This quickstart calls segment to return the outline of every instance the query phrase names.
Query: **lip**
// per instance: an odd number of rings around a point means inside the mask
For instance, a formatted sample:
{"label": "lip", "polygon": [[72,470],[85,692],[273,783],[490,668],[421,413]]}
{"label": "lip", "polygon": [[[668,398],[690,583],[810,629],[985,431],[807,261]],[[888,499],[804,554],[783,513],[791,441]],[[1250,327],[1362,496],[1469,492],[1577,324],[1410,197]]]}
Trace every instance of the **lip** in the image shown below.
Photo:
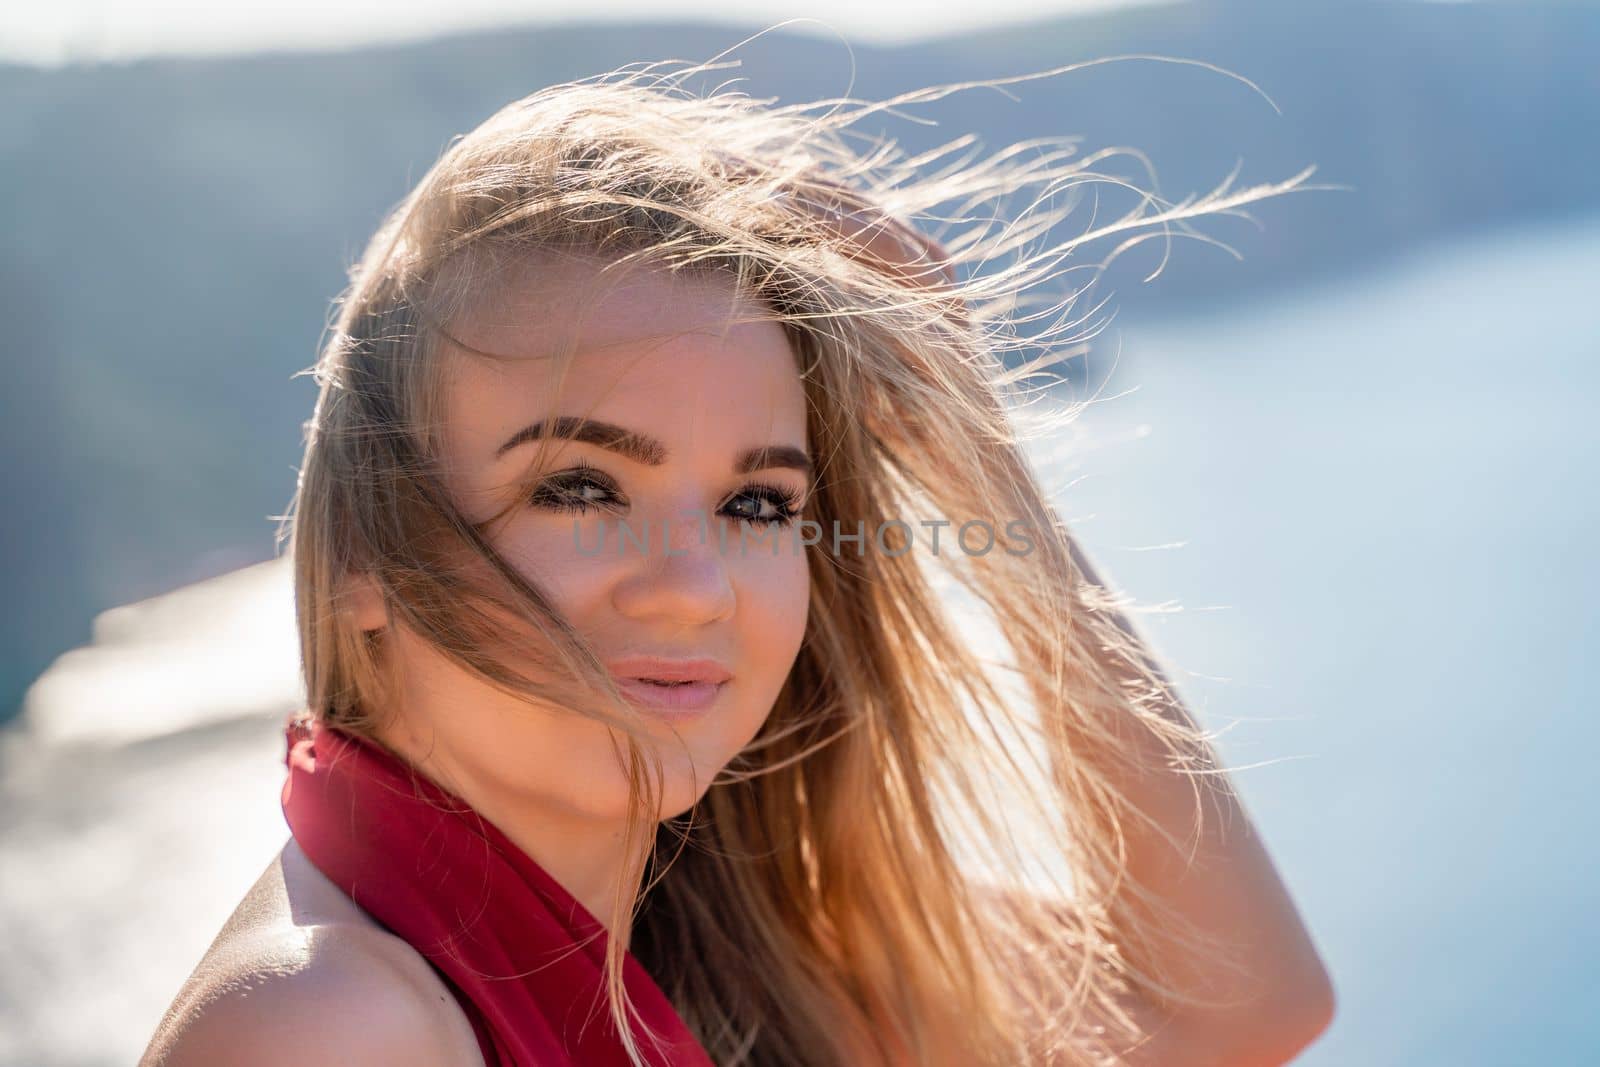
{"label": "lip", "polygon": [[733,675],[720,661],[709,658],[675,658],[641,655],[635,655],[606,662],[606,666],[618,680],[637,679],[652,679],[674,682],[702,682],[716,685],[728,681]]}
{"label": "lip", "polygon": [[[706,711],[714,704],[732,676],[730,671],[717,660],[706,658],[683,659],[654,656],[631,656],[607,662],[607,666],[624,696],[632,702],[656,714],[670,718],[689,718]],[[646,679],[677,683],[670,686],[657,685]]]}

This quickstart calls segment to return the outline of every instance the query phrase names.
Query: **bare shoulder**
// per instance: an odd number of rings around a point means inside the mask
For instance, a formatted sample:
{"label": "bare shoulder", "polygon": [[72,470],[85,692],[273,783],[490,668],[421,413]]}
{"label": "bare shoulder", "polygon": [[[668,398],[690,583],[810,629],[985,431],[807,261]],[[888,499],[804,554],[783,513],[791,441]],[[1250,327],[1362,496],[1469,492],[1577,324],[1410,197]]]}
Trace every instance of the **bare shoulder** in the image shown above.
{"label": "bare shoulder", "polygon": [[164,1015],[140,1067],[184,1067],[225,1062],[243,1067],[302,1065],[313,1051],[316,1062],[403,1067],[484,1067],[472,1028],[442,980],[421,955],[366,914],[314,869],[291,839],[243,899]]}

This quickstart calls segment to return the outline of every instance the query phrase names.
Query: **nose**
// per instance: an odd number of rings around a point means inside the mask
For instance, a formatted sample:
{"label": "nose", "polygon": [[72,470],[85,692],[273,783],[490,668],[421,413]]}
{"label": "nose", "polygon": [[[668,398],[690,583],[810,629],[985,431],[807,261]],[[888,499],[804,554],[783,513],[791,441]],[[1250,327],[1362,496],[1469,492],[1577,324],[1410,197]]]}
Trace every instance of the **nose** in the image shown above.
{"label": "nose", "polygon": [[707,528],[700,519],[690,516],[668,523],[650,522],[647,553],[629,542],[624,576],[613,587],[613,604],[621,615],[640,620],[657,619],[689,626],[724,620],[734,612],[735,596],[728,567],[713,528]]}

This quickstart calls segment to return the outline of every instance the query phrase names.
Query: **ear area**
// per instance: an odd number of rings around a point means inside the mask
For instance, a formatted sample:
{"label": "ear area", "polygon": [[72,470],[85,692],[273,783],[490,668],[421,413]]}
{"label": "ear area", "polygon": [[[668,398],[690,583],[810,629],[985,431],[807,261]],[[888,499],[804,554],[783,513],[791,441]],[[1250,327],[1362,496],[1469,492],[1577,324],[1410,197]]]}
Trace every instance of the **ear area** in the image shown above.
{"label": "ear area", "polygon": [[366,571],[351,574],[345,578],[343,593],[344,610],[362,631],[385,630],[389,624],[388,615],[382,593],[375,579]]}

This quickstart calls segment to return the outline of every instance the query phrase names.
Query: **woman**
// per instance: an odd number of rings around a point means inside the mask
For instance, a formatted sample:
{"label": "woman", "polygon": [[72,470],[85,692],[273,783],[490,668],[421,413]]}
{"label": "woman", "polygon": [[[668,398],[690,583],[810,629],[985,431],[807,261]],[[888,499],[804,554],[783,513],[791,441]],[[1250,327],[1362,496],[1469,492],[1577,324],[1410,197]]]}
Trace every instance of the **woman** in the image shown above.
{"label": "woman", "polygon": [[[1096,177],[1067,147],[1012,153],[924,178],[931,157],[856,156],[841,133],[870,108],[775,109],[730,93],[697,98],[657,71],[547,89],[509,106],[452,146],[370,242],[316,371],[321,387],[292,514],[292,541],[308,710],[290,729],[284,808],[294,836],[230,920],[161,1024],[145,1064],[1074,1064],[1278,1064],[1328,1025],[1332,991],[1315,949],[1205,739],[1049,504],[1021,449],[1014,405],[1056,356],[1005,370],[1007,312],[1088,237],[1236,207],[1294,182],[1143,215],[994,267],[1042,237],[1061,214],[1036,209],[1002,227],[980,221],[1016,192],[1046,194]],[[980,655],[934,588],[952,576],[1005,637],[999,660]],[[940,244],[905,222],[943,204],[978,222]]]}

